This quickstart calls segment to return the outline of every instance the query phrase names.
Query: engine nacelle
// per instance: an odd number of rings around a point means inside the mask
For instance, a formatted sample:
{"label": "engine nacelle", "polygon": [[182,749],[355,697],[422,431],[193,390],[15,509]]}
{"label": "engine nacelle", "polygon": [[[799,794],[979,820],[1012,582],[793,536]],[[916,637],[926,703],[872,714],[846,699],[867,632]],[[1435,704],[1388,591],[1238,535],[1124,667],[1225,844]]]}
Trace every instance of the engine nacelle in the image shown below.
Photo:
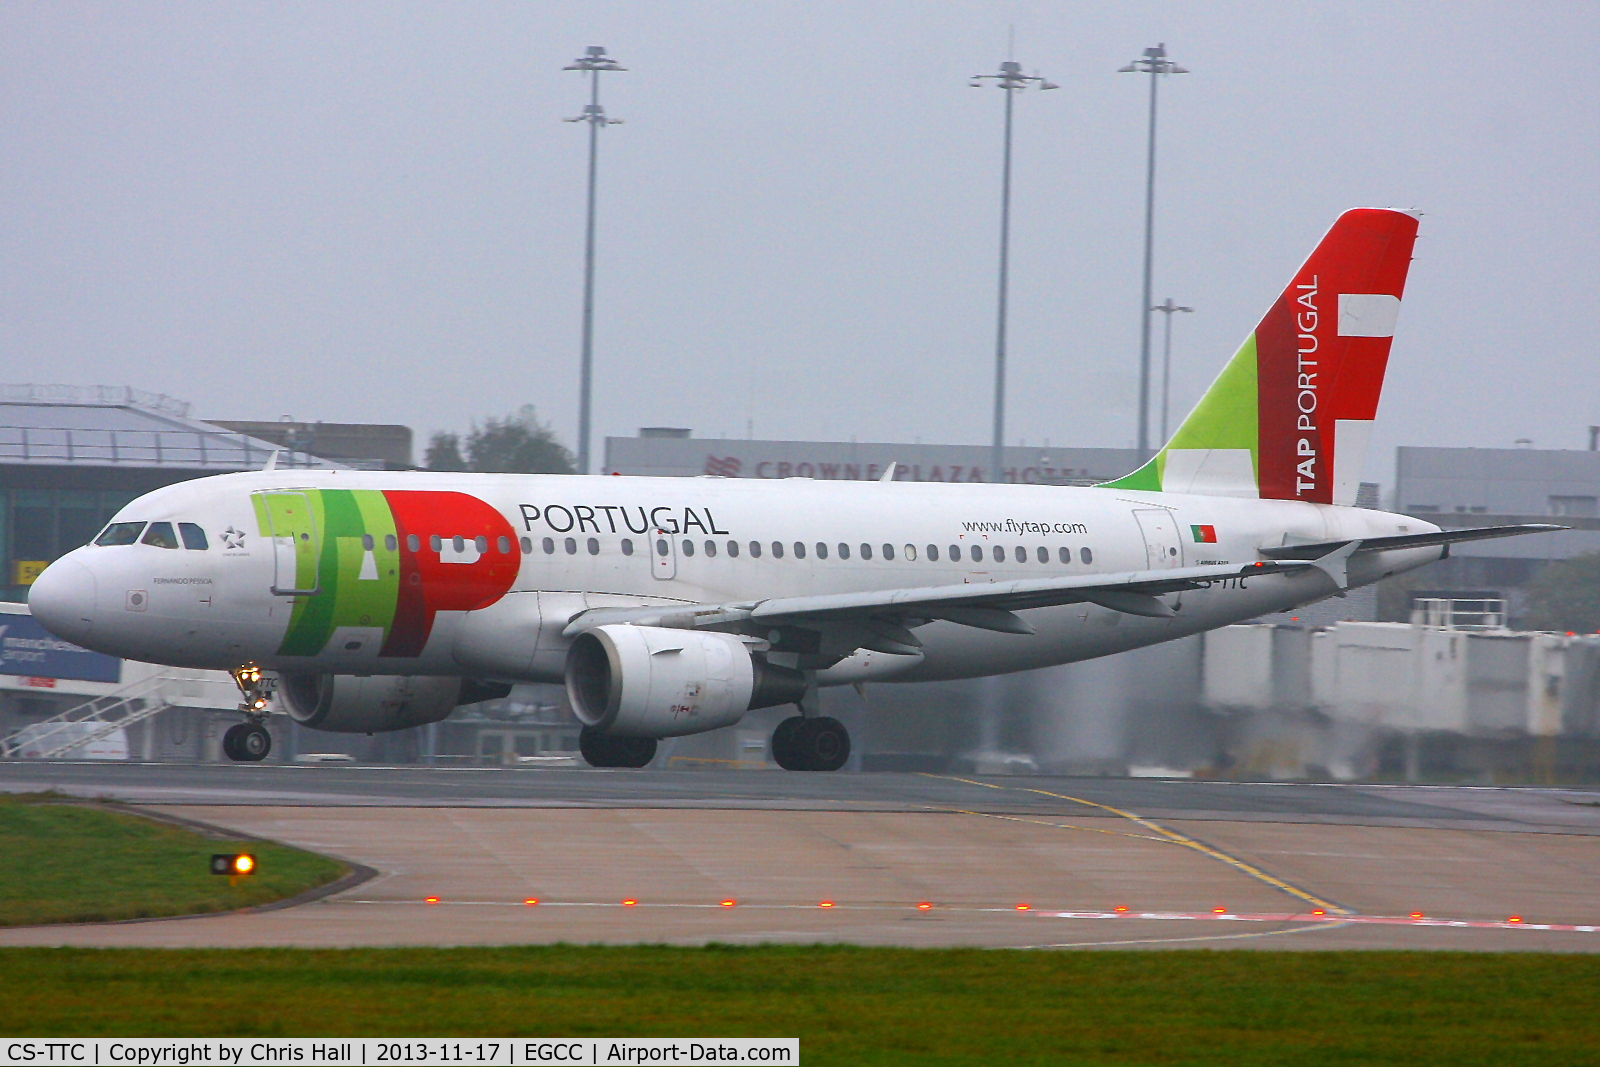
{"label": "engine nacelle", "polygon": [[278,700],[295,722],[308,727],[331,732],[368,733],[398,730],[444,720],[461,701],[464,681],[458,677],[418,676],[363,676],[281,673],[277,692]]}
{"label": "engine nacelle", "polygon": [[698,733],[737,723],[748,710],[799,701],[806,689],[805,678],[799,671],[773,665],[753,655],[746,644],[732,634],[617,624],[587,630],[574,639],[566,659],[566,686],[574,712],[585,725],[616,735],[661,738]]}

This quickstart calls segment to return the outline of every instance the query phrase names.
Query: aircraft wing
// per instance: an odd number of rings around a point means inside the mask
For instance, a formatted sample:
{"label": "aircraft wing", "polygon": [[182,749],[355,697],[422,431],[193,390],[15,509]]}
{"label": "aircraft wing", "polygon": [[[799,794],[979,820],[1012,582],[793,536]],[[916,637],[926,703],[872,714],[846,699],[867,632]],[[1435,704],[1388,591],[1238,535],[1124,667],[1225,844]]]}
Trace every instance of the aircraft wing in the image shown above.
{"label": "aircraft wing", "polygon": [[575,617],[564,630],[567,636],[610,623],[696,628],[738,629],[741,625],[755,627],[855,624],[877,625],[878,642],[860,645],[888,652],[911,651],[921,644],[905,625],[940,619],[984,629],[1021,634],[1034,632],[1016,610],[1088,602],[1130,614],[1161,618],[1175,615],[1173,608],[1158,598],[1164,594],[1201,588],[1213,583],[1314,568],[1314,562],[1289,560],[1120,573],[958,584],[778,598],[718,604],[689,604],[591,609]]}
{"label": "aircraft wing", "polygon": [[1475,528],[1444,530],[1418,534],[1378,537],[1355,540],[1319,542],[1259,548],[1260,554],[1274,560],[1317,560],[1352,544],[1356,545],[1355,552],[1367,552],[1422,547],[1485,539],[1564,530],[1569,527],[1551,524],[1521,524]]}

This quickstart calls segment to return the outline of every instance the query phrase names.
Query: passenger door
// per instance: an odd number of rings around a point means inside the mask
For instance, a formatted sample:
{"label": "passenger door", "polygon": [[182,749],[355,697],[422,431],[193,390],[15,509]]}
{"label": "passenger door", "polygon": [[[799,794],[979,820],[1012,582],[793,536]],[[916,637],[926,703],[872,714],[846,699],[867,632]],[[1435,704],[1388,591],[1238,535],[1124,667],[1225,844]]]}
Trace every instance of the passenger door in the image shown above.
{"label": "passenger door", "polygon": [[320,592],[320,563],[322,535],[308,490],[269,490],[256,493],[258,515],[273,547],[274,577],[271,593],[281,596],[305,596]]}
{"label": "passenger door", "polygon": [[1147,569],[1154,570],[1179,568],[1183,566],[1182,545],[1177,525],[1170,511],[1163,509],[1136,509],[1133,513],[1138,523],[1145,542],[1147,557]]}

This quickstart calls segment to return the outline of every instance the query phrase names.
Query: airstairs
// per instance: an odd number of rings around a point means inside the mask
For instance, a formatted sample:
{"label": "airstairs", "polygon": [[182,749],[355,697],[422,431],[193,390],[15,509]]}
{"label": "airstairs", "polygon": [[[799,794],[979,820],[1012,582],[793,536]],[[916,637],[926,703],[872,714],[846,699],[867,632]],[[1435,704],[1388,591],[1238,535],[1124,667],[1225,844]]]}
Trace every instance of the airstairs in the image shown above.
{"label": "airstairs", "polygon": [[[215,705],[218,697],[226,698],[226,693],[206,693],[220,684],[214,679],[162,673],[146,676],[110,693],[96,697],[49,718],[29,724],[0,739],[0,758],[59,759],[77,751],[84,752],[93,744],[125,728],[150,719],[172,706]],[[233,684],[224,677],[229,690]]]}

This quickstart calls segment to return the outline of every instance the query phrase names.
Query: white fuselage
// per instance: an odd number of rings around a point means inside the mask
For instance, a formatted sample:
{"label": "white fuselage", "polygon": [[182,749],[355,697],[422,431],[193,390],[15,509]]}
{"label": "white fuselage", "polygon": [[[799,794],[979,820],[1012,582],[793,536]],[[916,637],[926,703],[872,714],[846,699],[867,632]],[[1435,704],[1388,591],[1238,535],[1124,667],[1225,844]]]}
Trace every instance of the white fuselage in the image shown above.
{"label": "white fuselage", "polygon": [[[190,522],[205,531],[206,550],[137,544],[83,547],[51,566],[36,608],[46,625],[83,646],[141,661],[226,669],[251,661],[268,668],[347,674],[462,674],[506,680],[559,681],[568,640],[560,634],[569,619],[587,608],[667,603],[716,604],[812,595],[1255,562],[1259,548],[1434,531],[1426,521],[1377,511],[1293,502],[1043,486],[364,472],[360,471],[260,471],[207,478],[159,489],[127,505],[113,522]],[[1020,612],[1037,633],[1022,636],[938,621],[917,627],[921,656],[867,654],[820,677],[823,685],[877,677],[919,681],[997,674],[1095,657],[1176,638],[1320,599],[1337,591],[1326,574],[1305,568],[1168,595],[1172,618],[1147,618],[1083,602]],[[320,491],[319,501],[349,489],[366,514],[384,494],[411,499],[396,537],[357,535],[330,509],[316,530],[314,573],[294,575],[294,537],[273,536],[251,494]],[[414,647],[396,655],[393,589],[431,585],[430,622]],[[1363,555],[1352,562],[1348,581],[1355,586],[1441,558],[1439,545]],[[453,575],[483,574],[494,559],[503,559],[504,588],[479,607],[452,591]],[[449,508],[430,512],[432,498],[481,502],[494,529],[509,527],[505,542],[489,533],[480,544]],[[399,563],[410,535],[424,573],[407,575]]]}

